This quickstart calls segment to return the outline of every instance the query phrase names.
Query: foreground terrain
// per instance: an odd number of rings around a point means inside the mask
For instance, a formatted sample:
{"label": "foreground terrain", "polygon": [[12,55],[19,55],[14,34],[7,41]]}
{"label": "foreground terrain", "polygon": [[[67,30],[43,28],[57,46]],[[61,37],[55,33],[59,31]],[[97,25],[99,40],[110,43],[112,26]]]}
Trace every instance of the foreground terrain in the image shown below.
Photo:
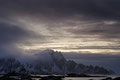
{"label": "foreground terrain", "polygon": [[0,77],[0,80],[120,80],[120,77],[112,78],[113,77],[99,76],[94,76],[83,74],[73,74],[59,75],[43,75],[45,76],[41,75],[30,75],[26,74],[12,73],[7,73],[9,74],[5,74]]}

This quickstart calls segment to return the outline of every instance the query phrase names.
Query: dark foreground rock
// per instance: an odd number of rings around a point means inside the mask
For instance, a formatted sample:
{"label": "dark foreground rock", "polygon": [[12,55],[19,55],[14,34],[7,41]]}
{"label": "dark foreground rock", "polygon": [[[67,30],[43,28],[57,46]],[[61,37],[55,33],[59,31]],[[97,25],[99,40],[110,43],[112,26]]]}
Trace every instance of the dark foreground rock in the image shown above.
{"label": "dark foreground rock", "polygon": [[13,73],[4,74],[1,78],[0,76],[0,80],[34,80],[31,78],[36,78],[36,79],[40,78],[40,80],[63,80],[61,79],[65,77],[63,76],[57,76],[59,75],[55,76],[51,75],[52,76],[47,76],[43,77],[39,76],[33,76],[26,74],[22,74],[11,72]]}
{"label": "dark foreground rock", "polygon": [[20,80],[18,79],[12,78],[8,76],[4,76],[0,78],[0,80]]}
{"label": "dark foreground rock", "polygon": [[110,77],[105,78],[107,79],[101,79],[104,80],[114,80]]}
{"label": "dark foreground rock", "polygon": [[65,77],[60,76],[49,76],[47,77],[43,77],[39,80],[63,80],[61,79]]}
{"label": "dark foreground rock", "polygon": [[120,77],[116,77],[118,78],[116,78],[112,80],[120,80]]}
{"label": "dark foreground rock", "polygon": [[14,73],[10,73],[6,74],[1,77],[0,76],[0,80],[32,80],[31,76],[26,74],[22,74]]}

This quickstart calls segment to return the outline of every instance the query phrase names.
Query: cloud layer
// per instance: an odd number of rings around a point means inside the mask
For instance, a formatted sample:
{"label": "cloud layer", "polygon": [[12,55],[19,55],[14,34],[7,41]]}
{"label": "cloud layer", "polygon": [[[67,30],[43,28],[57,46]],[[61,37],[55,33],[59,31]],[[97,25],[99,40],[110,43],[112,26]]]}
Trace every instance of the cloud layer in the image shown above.
{"label": "cloud layer", "polygon": [[[67,51],[81,51],[80,47],[82,46],[87,49],[89,48],[89,50],[94,48],[94,52],[98,47],[102,50],[106,49],[111,50],[107,52],[114,52],[112,53],[116,52],[113,47],[119,48],[120,27],[119,21],[120,19],[120,10],[119,12],[120,4],[119,6],[120,2],[119,0],[112,1],[114,0],[61,0],[28,0],[30,1],[24,0],[10,0],[12,1],[5,0],[1,0],[0,3],[0,27],[1,33],[0,38],[2,38],[0,41],[1,44],[7,44],[15,42],[15,43],[19,44],[19,41],[24,41],[24,39],[28,41],[24,42],[21,42],[22,46],[20,46],[24,49],[44,49],[48,48],[56,50],[65,51],[67,48]],[[30,39],[31,34],[33,34],[33,32],[38,35],[36,37]],[[14,25],[9,24],[13,24],[16,26],[12,27]],[[108,47],[111,46],[111,48]],[[12,37],[7,37],[10,36]],[[104,46],[105,48],[102,47]],[[77,50],[72,50],[75,49]],[[119,52],[118,50],[117,53]]]}

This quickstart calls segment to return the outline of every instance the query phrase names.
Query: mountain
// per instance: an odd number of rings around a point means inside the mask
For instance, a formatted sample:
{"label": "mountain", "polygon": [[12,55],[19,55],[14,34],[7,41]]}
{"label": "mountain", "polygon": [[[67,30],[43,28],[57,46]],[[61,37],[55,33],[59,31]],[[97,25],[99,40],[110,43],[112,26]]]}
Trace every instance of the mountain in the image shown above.
{"label": "mountain", "polygon": [[17,60],[13,58],[7,58],[9,59],[1,58],[0,61],[0,73],[2,74],[10,72],[19,72],[23,71],[23,68],[25,71],[24,65],[22,64]]}
{"label": "mountain", "polygon": [[66,60],[62,54],[60,53],[62,52],[56,52],[58,51],[54,52],[53,50],[46,50],[41,52],[37,54],[36,53],[37,59],[37,64],[36,65],[40,67],[41,67],[41,71],[43,72],[50,73],[62,73],[62,71],[66,62]]}
{"label": "mountain", "polygon": [[5,58],[0,59],[0,73],[16,72],[23,73],[29,73],[44,74],[64,74],[75,73],[79,74],[83,73],[88,74],[112,74],[113,72],[113,71],[105,69],[105,68],[97,66],[91,66],[93,65],[87,66],[82,64],[78,64],[72,60],[68,60],[68,62],[64,57],[61,52],[59,52],[51,50],[45,50],[39,53],[35,54],[35,59],[33,59],[32,63],[31,61],[29,62],[24,63],[19,60],[12,58],[5,59]]}

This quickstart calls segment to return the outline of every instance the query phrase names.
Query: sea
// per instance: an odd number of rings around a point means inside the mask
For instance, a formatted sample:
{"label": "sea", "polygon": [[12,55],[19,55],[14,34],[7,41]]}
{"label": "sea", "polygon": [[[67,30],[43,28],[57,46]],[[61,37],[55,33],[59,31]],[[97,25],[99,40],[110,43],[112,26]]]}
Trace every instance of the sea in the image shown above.
{"label": "sea", "polygon": [[[102,76],[107,76],[105,77],[66,77],[61,80],[100,80],[104,79],[108,77],[111,77],[113,79],[117,77],[120,77],[120,75],[99,75]],[[37,79],[33,79],[36,80],[40,80],[40,78],[35,78]]]}
{"label": "sea", "polygon": [[62,80],[98,80],[105,79],[105,77],[92,77],[88,78],[84,77],[81,78],[77,77],[67,77]]}
{"label": "sea", "polygon": [[100,80],[104,79],[108,77],[111,77],[113,79],[117,77],[120,77],[120,75],[100,75],[103,76],[107,76],[105,77],[66,77],[62,80]]}
{"label": "sea", "polygon": [[[105,77],[66,77],[61,80],[100,80],[104,79],[108,77],[111,77],[113,79],[119,77],[120,77],[120,75],[98,75],[101,76],[107,76]],[[40,80],[40,78],[31,78],[34,80]],[[39,76],[43,76],[44,77],[49,75],[36,75]],[[2,76],[1,74],[0,77]]]}

